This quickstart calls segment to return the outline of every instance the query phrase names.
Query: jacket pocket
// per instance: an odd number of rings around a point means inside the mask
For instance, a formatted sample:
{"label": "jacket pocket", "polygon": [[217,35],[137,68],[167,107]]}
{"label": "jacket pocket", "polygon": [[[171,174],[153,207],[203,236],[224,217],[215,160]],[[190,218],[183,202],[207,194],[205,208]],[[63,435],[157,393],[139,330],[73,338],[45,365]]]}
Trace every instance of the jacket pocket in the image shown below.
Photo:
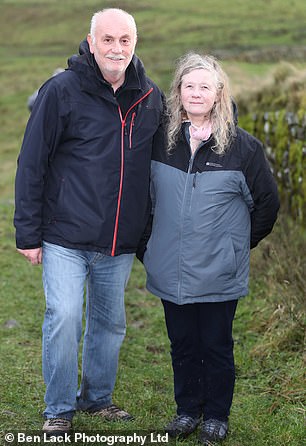
{"label": "jacket pocket", "polygon": [[213,296],[227,294],[234,285],[235,279],[237,272],[237,262],[235,250],[233,242],[229,233],[225,233],[219,237],[212,237],[205,240],[200,240],[194,241],[193,248],[190,244],[184,251],[182,265],[182,293],[190,297]]}

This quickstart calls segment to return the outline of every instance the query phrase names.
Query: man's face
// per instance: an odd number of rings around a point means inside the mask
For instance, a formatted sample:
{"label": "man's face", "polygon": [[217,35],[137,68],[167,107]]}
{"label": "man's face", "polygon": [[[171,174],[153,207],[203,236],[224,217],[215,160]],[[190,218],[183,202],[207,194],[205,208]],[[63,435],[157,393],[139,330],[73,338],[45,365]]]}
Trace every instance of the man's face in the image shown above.
{"label": "man's face", "polygon": [[90,51],[94,56],[104,78],[113,85],[124,80],[126,68],[130,63],[134,53],[137,39],[135,29],[128,16],[119,12],[109,11],[105,11],[97,20],[97,24],[94,38],[89,34],[87,39],[89,44]]}

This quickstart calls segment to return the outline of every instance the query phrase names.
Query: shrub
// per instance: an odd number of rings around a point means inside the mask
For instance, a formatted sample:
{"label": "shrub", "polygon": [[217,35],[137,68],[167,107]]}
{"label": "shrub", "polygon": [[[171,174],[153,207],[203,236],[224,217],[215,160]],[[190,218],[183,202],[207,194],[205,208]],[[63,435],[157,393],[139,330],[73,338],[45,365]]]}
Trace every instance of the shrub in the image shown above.
{"label": "shrub", "polygon": [[260,84],[258,88],[246,94],[245,92],[236,98],[239,105],[239,114],[242,116],[250,113],[256,110],[269,112],[284,109],[287,111],[296,113],[300,109],[306,109],[306,70],[299,70],[286,61],[278,64],[271,76],[264,84]]}

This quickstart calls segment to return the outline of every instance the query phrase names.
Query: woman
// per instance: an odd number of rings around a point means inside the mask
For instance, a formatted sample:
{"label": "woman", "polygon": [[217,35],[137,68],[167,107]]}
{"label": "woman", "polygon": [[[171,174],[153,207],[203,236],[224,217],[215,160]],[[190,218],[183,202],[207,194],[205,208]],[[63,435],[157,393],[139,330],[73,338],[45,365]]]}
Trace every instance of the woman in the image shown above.
{"label": "woman", "polygon": [[147,274],[147,289],[162,299],[170,344],[174,377],[174,390],[177,407],[177,415],[165,428],[172,437],[184,437],[194,431],[202,419],[200,438],[203,442],[223,440],[228,432],[228,420],[233,395],[235,376],[233,351],[232,324],[238,300],[248,293],[249,262],[250,250],[271,231],[276,220],[279,204],[277,189],[260,142],[245,131],[237,127],[235,120],[235,107],[230,95],[227,76],[213,57],[190,53],[179,61],[171,89],[169,101],[168,151],[160,144],[159,152],[153,154],[152,167],[152,198],[154,213],[152,230],[143,259]]}

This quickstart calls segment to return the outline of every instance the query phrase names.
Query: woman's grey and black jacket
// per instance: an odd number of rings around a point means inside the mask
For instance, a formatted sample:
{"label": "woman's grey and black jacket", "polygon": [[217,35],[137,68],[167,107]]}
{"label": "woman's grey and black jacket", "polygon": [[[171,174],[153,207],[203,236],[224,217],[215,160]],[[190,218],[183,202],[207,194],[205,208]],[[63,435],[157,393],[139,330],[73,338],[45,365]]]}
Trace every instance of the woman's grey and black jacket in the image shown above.
{"label": "woman's grey and black jacket", "polygon": [[161,142],[154,152],[151,167],[151,191],[154,213],[152,231],[143,259],[147,274],[147,287],[153,294],[177,304],[226,301],[240,298],[248,293],[249,264],[250,248],[254,247],[271,231],[276,220],[279,207],[277,188],[260,142],[244,130],[237,128],[237,134],[229,150],[222,156],[215,153],[212,148],[214,142],[212,138],[201,145],[191,159],[188,137],[188,124],[184,124],[177,145],[169,156]]}

